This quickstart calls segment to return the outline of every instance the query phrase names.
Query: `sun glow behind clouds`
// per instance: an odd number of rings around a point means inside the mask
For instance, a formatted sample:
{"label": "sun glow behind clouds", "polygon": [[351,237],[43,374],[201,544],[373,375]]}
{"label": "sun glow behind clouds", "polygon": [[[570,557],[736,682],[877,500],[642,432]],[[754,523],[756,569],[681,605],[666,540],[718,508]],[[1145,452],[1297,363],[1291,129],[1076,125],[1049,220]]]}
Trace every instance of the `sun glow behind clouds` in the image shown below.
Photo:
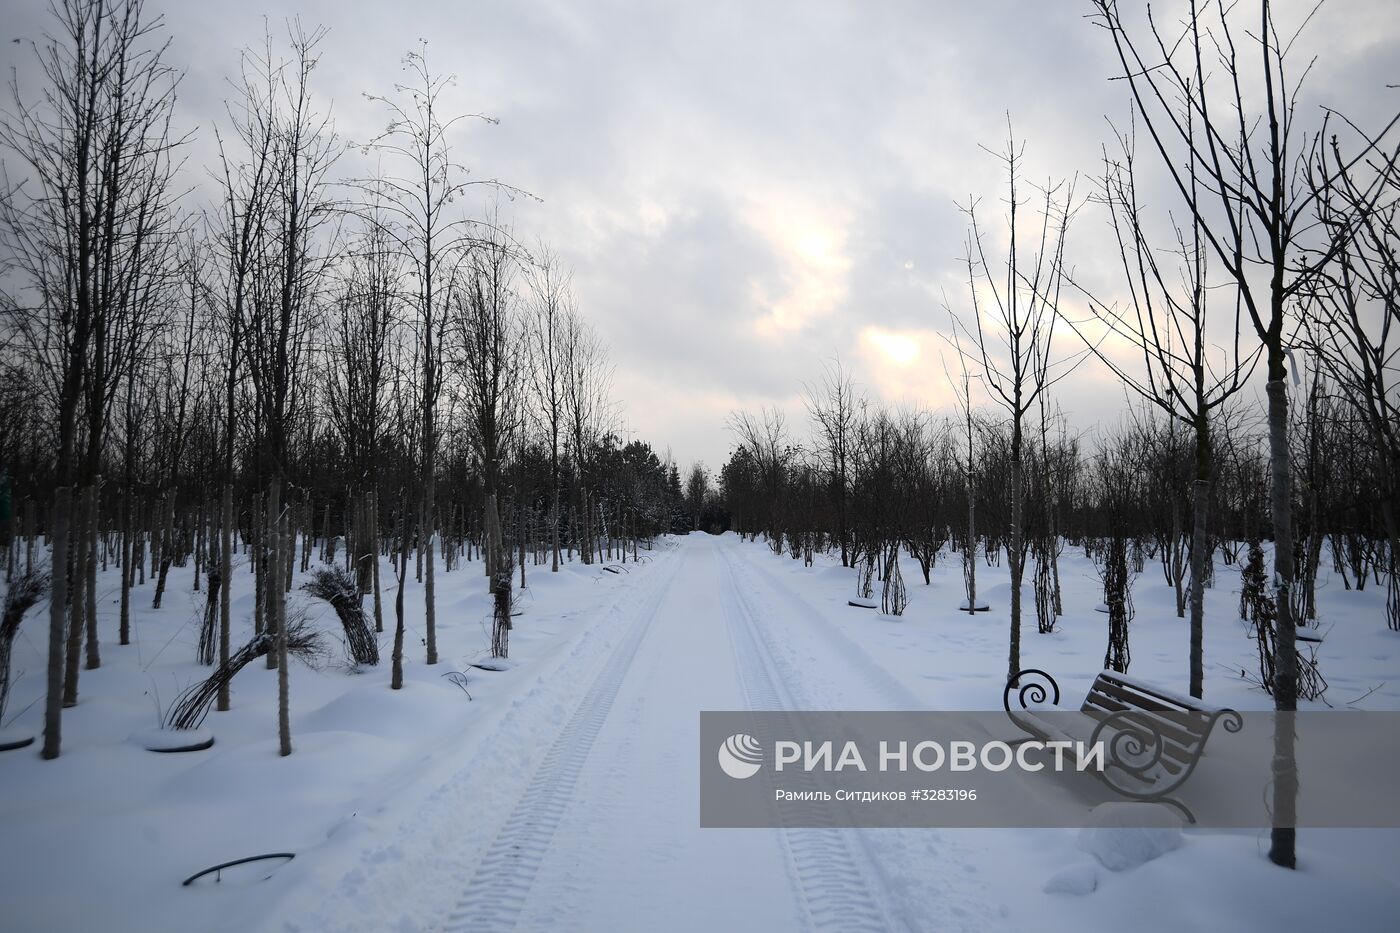
{"label": "sun glow behind clouds", "polygon": [[871,388],[876,396],[888,403],[909,403],[931,410],[951,405],[952,391],[941,357],[944,347],[943,339],[936,330],[927,329],[891,330],[873,325],[861,328],[856,349],[855,377]]}
{"label": "sun glow behind clouds", "polygon": [[817,229],[810,229],[797,239],[796,250],[798,254],[814,264],[830,267],[837,264],[832,260],[835,246],[835,238],[831,231]]}
{"label": "sun glow behind clouds", "polygon": [[762,313],[754,325],[758,336],[773,339],[804,330],[815,320],[834,311],[847,298],[852,261],[846,253],[847,234],[843,219],[826,210],[818,210],[801,198],[770,193],[759,203],[754,203],[748,213],[747,222],[770,243],[783,264],[778,288],[755,287],[755,301]]}
{"label": "sun glow behind clouds", "polygon": [[921,351],[919,337],[911,334],[889,331],[876,327],[866,327],[861,334],[861,341],[876,352],[880,361],[902,368],[908,367],[919,359]]}

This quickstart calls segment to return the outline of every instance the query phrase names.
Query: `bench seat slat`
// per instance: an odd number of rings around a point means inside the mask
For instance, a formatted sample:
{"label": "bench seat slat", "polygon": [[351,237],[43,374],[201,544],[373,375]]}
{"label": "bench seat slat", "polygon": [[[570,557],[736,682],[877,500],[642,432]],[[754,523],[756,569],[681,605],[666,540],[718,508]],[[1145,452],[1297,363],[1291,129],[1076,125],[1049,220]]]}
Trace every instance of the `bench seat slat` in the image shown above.
{"label": "bench seat slat", "polygon": [[1210,717],[1200,714],[1187,714],[1179,711],[1155,709],[1136,702],[1133,698],[1105,693],[1089,693],[1079,711],[1086,713],[1102,712],[1111,713],[1132,710],[1150,715],[1177,741],[1190,749],[1200,744],[1209,730]]}
{"label": "bench seat slat", "polygon": [[1154,685],[1148,684],[1110,670],[1105,670],[1097,676],[1129,688],[1139,693],[1155,696],[1162,701],[1174,704],[1186,710],[1211,714],[1223,712],[1221,708],[1207,705],[1198,699],[1187,697]]}
{"label": "bench seat slat", "polygon": [[1180,706],[1162,701],[1156,697],[1106,679],[1101,676],[1094,681],[1086,698],[1086,704],[1094,697],[1109,697],[1133,707],[1150,712],[1166,714],[1174,722],[1179,723],[1181,728],[1194,733],[1205,734],[1215,712]]}
{"label": "bench seat slat", "polygon": [[1101,677],[1095,680],[1089,691],[1089,695],[1102,694],[1119,698],[1138,708],[1154,712],[1189,714],[1202,719],[1208,719],[1210,714],[1191,708],[1182,706],[1170,701],[1165,701],[1152,694],[1140,691],[1133,687],[1120,684]]}

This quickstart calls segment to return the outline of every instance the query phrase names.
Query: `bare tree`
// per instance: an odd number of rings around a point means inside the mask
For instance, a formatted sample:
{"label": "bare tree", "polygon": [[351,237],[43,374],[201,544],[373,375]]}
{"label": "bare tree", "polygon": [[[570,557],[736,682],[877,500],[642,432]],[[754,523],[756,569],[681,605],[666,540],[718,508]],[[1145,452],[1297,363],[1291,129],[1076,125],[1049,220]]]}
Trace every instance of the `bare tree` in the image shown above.
{"label": "bare tree", "polygon": [[970,223],[965,262],[974,321],[970,332],[982,381],[994,401],[1008,412],[1010,423],[1010,486],[1006,493],[1010,506],[1008,560],[1011,582],[1009,678],[1020,670],[1021,587],[1025,562],[1025,541],[1023,524],[1024,420],[1044,391],[1065,374],[1051,375],[1051,352],[1059,293],[1064,276],[1064,250],[1067,231],[1076,208],[1073,183],[1049,183],[1039,190],[1040,219],[1027,256],[1023,256],[1020,213],[1028,202],[1021,193],[1021,165],[1025,146],[1018,144],[1008,122],[1007,147],[997,156],[1006,167],[1008,187],[1007,204],[1008,241],[1004,260],[997,269],[988,257],[985,231],[979,219],[977,200],[971,198],[963,209]]}
{"label": "bare tree", "polygon": [[1097,525],[1103,536],[1097,543],[1093,557],[1103,588],[1104,605],[1108,618],[1108,637],[1103,664],[1104,668],[1126,674],[1130,664],[1129,625],[1135,613],[1131,597],[1131,587],[1134,574],[1128,554],[1135,529],[1137,505],[1144,499],[1138,486],[1141,474],[1141,444],[1138,438],[1126,433],[1104,438],[1094,459],[1091,475],[1097,515]]}
{"label": "bare tree", "polygon": [[[56,428],[53,505],[49,521],[52,552],[48,677],[43,758],[57,758],[61,743],[65,634],[71,588],[85,581],[70,574],[71,505],[74,481],[95,482],[94,437],[99,447],[111,398],[122,368],[108,353],[124,344],[114,332],[130,316],[150,270],[146,245],[167,229],[172,143],[168,125],[178,76],[163,62],[164,44],[159,41],[160,18],[146,18],[141,0],[60,0],[53,5],[54,33],[34,48],[45,84],[37,100],[27,100],[15,80],[12,84],[13,110],[0,117],[0,148],[14,156],[20,177],[11,177],[8,163],[0,199],[0,225],[23,290],[5,301],[28,349],[46,373]],[[88,452],[82,461],[78,417],[89,386]],[[81,527],[76,541],[80,558],[90,545]]]}
{"label": "bare tree", "polygon": [[959,466],[953,437],[948,422],[937,421],[925,412],[915,411],[906,414],[899,423],[901,433],[898,449],[900,533],[906,547],[919,564],[926,585],[931,584],[931,574],[937,559],[949,537],[948,507]]}
{"label": "bare tree", "polygon": [[562,268],[558,257],[542,246],[531,282],[533,298],[525,325],[524,337],[528,350],[529,365],[527,371],[540,425],[548,441],[550,464],[550,534],[551,572],[558,572],[560,563],[560,512],[561,480],[560,457],[564,429],[566,377],[565,341],[567,322],[574,310],[568,275]]}
{"label": "bare tree", "polygon": [[851,450],[855,428],[866,399],[856,392],[853,381],[838,359],[824,365],[821,379],[817,386],[806,386],[806,404],[817,430],[817,452],[826,467],[829,493],[836,507],[836,533],[843,566],[850,566],[850,543],[848,510]]}
{"label": "bare tree", "polygon": [[[220,322],[223,341],[222,404],[222,485],[218,572],[220,577],[218,650],[220,666],[230,663],[231,601],[235,519],[234,488],[239,415],[238,394],[244,350],[244,319],[248,315],[260,259],[265,246],[274,179],[276,73],[267,66],[267,56],[260,59],[245,49],[240,56],[240,69],[233,99],[226,103],[230,130],[227,135],[216,126],[214,130],[219,152],[219,167],[215,179],[219,186],[220,205],[210,222],[209,241],[217,259]],[[230,708],[229,679],[221,679],[218,685],[217,710],[226,711]]]}
{"label": "bare tree", "polygon": [[702,462],[695,462],[691,467],[687,475],[684,495],[688,512],[692,520],[691,525],[692,530],[700,529],[704,509],[711,494],[709,474]]}
{"label": "bare tree", "polygon": [[760,489],[763,495],[763,528],[775,553],[782,553],[783,541],[781,520],[784,485],[788,468],[793,459],[795,451],[788,433],[785,416],[779,409],[765,407],[757,417],[743,411],[731,413],[728,420],[728,427],[738,444],[747,451],[757,469]]}
{"label": "bare tree", "polygon": [[1308,288],[1304,299],[1310,347],[1320,366],[1364,428],[1375,455],[1383,526],[1389,541],[1389,593],[1387,608],[1389,627],[1400,631],[1400,496],[1400,395],[1395,388],[1400,379],[1400,218],[1400,145],[1357,164],[1343,155],[1340,142],[1335,138],[1318,149],[1307,178],[1316,198],[1318,218],[1327,234],[1322,250],[1329,259],[1317,267],[1315,283]]}
{"label": "bare tree", "polygon": [[[459,377],[470,427],[480,464],[485,502],[494,501],[501,510],[501,485],[504,460],[520,426],[520,393],[522,377],[519,356],[521,343],[516,290],[517,264],[502,233],[473,243],[459,282],[453,287],[449,308],[454,345],[453,370]],[[486,571],[494,586],[497,578],[494,555],[487,551]]]}
{"label": "bare tree", "polygon": [[611,414],[609,395],[612,372],[605,347],[590,324],[577,313],[569,313],[565,318],[563,334],[565,369],[564,393],[565,413],[569,442],[577,480],[574,493],[576,521],[571,523],[571,546],[579,544],[583,564],[593,563],[593,556],[590,515],[592,504],[588,483],[594,446],[603,436],[604,426]]}
{"label": "bare tree", "polygon": [[[1189,157],[1180,171],[1186,181],[1187,213],[1185,223],[1170,224],[1171,245],[1164,251],[1155,248],[1137,188],[1136,138],[1132,129],[1118,135],[1119,155],[1113,158],[1105,152],[1101,199],[1109,211],[1129,297],[1126,307],[1108,306],[1085,292],[1093,317],[1105,333],[1091,333],[1079,322],[1068,320],[1087,346],[1133,392],[1191,431],[1194,447],[1191,535],[1189,691],[1192,697],[1204,696],[1203,634],[1206,545],[1213,460],[1211,437],[1213,414],[1243,388],[1260,355],[1241,347],[1243,305],[1237,285],[1229,280],[1224,288],[1209,288],[1207,249],[1199,216],[1201,191],[1198,162]],[[1126,339],[1140,357],[1140,365],[1133,371],[1104,349],[1104,334]],[[1200,131],[1195,108],[1188,101],[1177,115],[1191,139]],[[1169,265],[1161,256],[1174,255],[1177,261]],[[1197,95],[1202,90],[1193,84],[1185,89]]]}
{"label": "bare tree", "polygon": [[285,593],[289,583],[289,518],[285,513],[287,483],[291,475],[291,441],[308,399],[303,382],[323,303],[322,291],[332,252],[330,226],[338,215],[329,193],[327,174],[340,151],[328,116],[317,111],[309,82],[325,30],[305,31],[295,22],[289,29],[289,60],[277,61],[269,38],[262,65],[273,78],[267,121],[273,128],[271,182],[266,217],[266,241],[256,260],[252,290],[243,321],[245,364],[253,389],[259,436],[258,451],[260,466],[267,478],[267,501],[264,602],[268,625],[275,626],[279,692],[279,739],[281,755],[290,754]]}
{"label": "bare tree", "polygon": [[978,478],[977,474],[976,427],[970,374],[967,367],[968,359],[959,342],[955,323],[951,341],[957,350],[960,372],[956,379],[944,368],[948,383],[953,386],[959,411],[959,440],[963,448],[959,463],[966,500],[966,520],[962,551],[962,570],[966,600],[965,609],[971,616],[985,607],[977,599],[976,572],[977,531],[976,512]]}
{"label": "bare tree", "polygon": [[164,371],[160,377],[160,390],[165,400],[161,409],[169,415],[169,423],[162,432],[168,442],[162,445],[167,462],[161,484],[165,491],[165,513],[168,518],[161,532],[159,568],[151,608],[160,608],[176,546],[173,527],[179,468],[188,438],[188,421],[191,410],[196,329],[196,323],[201,317],[201,271],[202,252],[191,242],[182,263],[182,283],[187,305],[181,336],[166,355]]}
{"label": "bare tree", "polygon": [[[1280,33],[1270,0],[1260,0],[1251,21],[1238,5],[1189,2],[1184,26],[1161,28],[1148,8],[1144,22],[1125,23],[1117,0],[1095,0],[1096,22],[1108,33],[1136,112],[1208,248],[1234,285],[1259,341],[1266,368],[1270,449],[1270,495],[1279,656],[1274,695],[1277,711],[1296,710],[1298,673],[1291,591],[1295,578],[1289,463],[1287,375],[1291,308],[1327,256],[1310,256],[1303,250],[1318,186],[1305,184],[1302,170],[1325,127],[1310,129],[1299,121],[1298,102],[1305,67],[1295,74],[1289,54],[1297,35]],[[1275,737],[1274,828],[1269,858],[1278,865],[1295,868],[1296,775],[1293,770],[1295,737],[1289,717],[1281,717]],[[1399,113],[1368,140],[1381,140],[1400,120]],[[1178,107],[1184,103],[1194,119],[1182,120]],[[1369,143],[1347,165],[1375,150]]]}
{"label": "bare tree", "polygon": [[361,593],[373,592],[376,627],[382,631],[382,608],[376,583],[378,524],[376,499],[388,431],[388,400],[393,343],[402,315],[399,283],[403,270],[403,257],[382,223],[372,219],[351,247],[337,300],[338,312],[332,326],[326,387],[328,417],[343,446],[353,503],[347,507],[364,515],[352,549],[356,580]]}
{"label": "bare tree", "polygon": [[[456,84],[455,77],[434,73],[427,63],[426,41],[419,51],[406,53],[404,63],[410,82],[393,86],[394,96],[366,95],[386,108],[391,119],[387,131],[362,146],[365,151],[376,151],[401,166],[362,183],[362,187],[373,193],[386,218],[384,227],[396,241],[411,265],[416,283],[415,305],[419,350],[420,510],[425,527],[419,528],[419,539],[427,544],[434,534],[438,427],[438,404],[442,388],[443,338],[447,315],[443,311],[441,294],[452,274],[451,261],[444,268],[444,257],[459,256],[472,231],[472,224],[452,208],[473,185],[487,185],[513,194],[518,192],[493,179],[469,179],[466,167],[454,159],[451,133],[464,120],[477,119],[494,124],[497,120],[480,114],[450,115],[442,113],[444,95]],[[434,568],[429,560],[424,581],[426,651],[428,664],[437,664]]]}

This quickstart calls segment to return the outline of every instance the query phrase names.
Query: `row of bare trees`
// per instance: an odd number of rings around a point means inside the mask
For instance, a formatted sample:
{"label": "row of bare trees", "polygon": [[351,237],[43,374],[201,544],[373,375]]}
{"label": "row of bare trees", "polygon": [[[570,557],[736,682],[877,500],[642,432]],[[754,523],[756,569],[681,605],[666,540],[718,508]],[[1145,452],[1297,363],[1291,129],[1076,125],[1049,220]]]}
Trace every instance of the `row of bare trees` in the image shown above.
{"label": "row of bare trees", "polygon": [[[1315,615],[1314,581],[1325,551],[1348,586],[1386,580],[1389,624],[1399,627],[1400,401],[1395,385],[1400,269],[1396,221],[1400,203],[1400,113],[1365,126],[1336,110],[1311,104],[1293,51],[1312,14],[1282,26],[1270,0],[1234,5],[1185,0],[1165,15],[1155,6],[1094,0],[1091,22],[1105,33],[1131,106],[1128,120],[1115,126],[1089,197],[1076,201],[1076,181],[1025,182],[1024,148],[1011,133],[997,156],[1005,166],[1004,232],[991,233],[975,196],[967,201],[966,297],[952,317],[960,414],[933,445],[908,441],[920,416],[867,410],[838,371],[813,395],[814,437],[806,446],[791,442],[777,413],[733,418],[737,450],[721,477],[737,527],[799,552],[830,547],[847,563],[869,562],[858,581],[880,575],[874,554],[941,525],[963,552],[968,612],[977,610],[975,549],[980,541],[993,563],[1005,555],[1010,578],[1009,672],[1020,668],[1021,587],[1029,551],[1035,552],[1039,628],[1054,605],[1058,537],[1107,541],[1092,548],[1106,574],[1106,605],[1119,623],[1106,662],[1126,667],[1125,555],[1152,552],[1177,594],[1178,615],[1190,611],[1189,693],[1203,696],[1204,590],[1212,580],[1214,553],[1262,564],[1262,541],[1271,541],[1272,571],[1260,577],[1262,680],[1281,712],[1296,710],[1300,676],[1311,693],[1322,683],[1297,650],[1295,630]],[[1056,442],[1047,390],[1088,356],[1098,358],[1160,421],[1138,414],[1138,426],[1082,463],[1070,439]],[[1075,273],[1065,250],[1072,221],[1091,203],[1107,215],[1121,262],[1116,284],[1091,283]],[[1273,862],[1294,865],[1292,731],[1286,726],[1276,735]],[[906,465],[893,485],[883,473],[922,447],[946,482],[930,484]],[[1089,473],[1099,475],[1100,505],[1078,498]],[[985,399],[998,417],[978,416],[973,396]],[[918,524],[912,535],[897,532],[891,522]],[[995,477],[986,496],[978,496],[979,479]],[[1039,420],[1040,449],[1026,437]],[[1146,470],[1153,483],[1126,483]]]}
{"label": "row of bare trees", "polygon": [[[1264,369],[1269,439],[1269,492],[1277,662],[1272,685],[1277,710],[1296,710],[1299,674],[1294,596],[1297,579],[1290,430],[1289,357],[1305,346],[1324,360],[1360,418],[1373,427],[1367,437],[1377,460],[1385,464],[1387,428],[1369,416],[1385,408],[1386,379],[1367,371],[1377,339],[1384,345],[1395,308],[1385,288],[1358,283],[1351,272],[1395,244],[1385,231],[1400,189],[1393,132],[1400,114],[1364,127],[1324,104],[1313,119],[1303,101],[1309,67],[1290,56],[1313,13],[1282,26],[1270,0],[1247,6],[1188,1],[1178,22],[1159,23],[1152,10],[1125,9],[1115,0],[1095,0],[1096,23],[1108,34],[1131,97],[1134,119],[1145,128],[1157,174],[1168,179],[1184,218],[1175,237],[1186,270],[1181,300],[1147,307],[1146,318],[1161,325],[1138,330],[1139,344],[1158,359],[1159,374],[1171,368],[1191,390],[1164,405],[1178,417],[1195,415],[1198,459],[1209,459],[1200,422],[1211,401],[1228,396],[1237,382],[1227,373],[1257,359]],[[1269,858],[1287,868],[1295,865],[1293,730],[1286,716],[1275,736],[1274,828]],[[1221,353],[1189,341],[1192,316],[1220,318],[1231,313],[1248,327],[1235,326],[1235,354]],[[1133,178],[1131,133],[1127,134],[1117,192],[1134,241],[1145,241]],[[1393,515],[1394,486],[1381,487],[1382,513]],[[1152,285],[1130,302],[1139,321]],[[1219,365],[1207,376],[1201,372],[1208,354]],[[1379,389],[1380,406],[1366,400]],[[1153,275],[1162,296],[1166,281]],[[1392,531],[1390,569],[1395,570]],[[1166,393],[1151,393],[1160,405]]]}
{"label": "row of bare trees", "polygon": [[[961,554],[967,603],[982,604],[976,592],[978,566],[1001,566],[1011,542],[1011,427],[996,407],[973,407],[969,414],[942,415],[914,408],[886,408],[866,398],[839,367],[832,367],[813,394],[809,434],[794,432],[779,412],[737,413],[731,420],[738,446],[719,476],[729,523],[741,533],[765,537],[774,551],[802,559],[827,550],[853,567],[897,543],[903,554],[918,564],[925,583],[944,554]],[[1174,590],[1176,615],[1189,618],[1193,595],[1211,587],[1216,562],[1236,566],[1250,542],[1264,542],[1272,533],[1268,511],[1267,432],[1244,399],[1221,409],[1210,425],[1211,471],[1204,487],[1196,479],[1196,448],[1189,429],[1146,402],[1129,405],[1123,424],[1084,435],[1070,433],[1065,416],[1055,411],[1034,432],[1022,465],[1023,548],[1032,574],[1037,630],[1049,633],[1062,613],[1057,559],[1065,546],[1098,541],[1117,528],[1135,551],[1155,564],[1162,583]],[[1298,620],[1315,624],[1317,576],[1323,570],[1348,589],[1388,582],[1390,550],[1382,512],[1367,507],[1367,496],[1379,479],[1381,466],[1341,395],[1314,374],[1305,383],[1307,404],[1295,409],[1290,458],[1299,479],[1292,509],[1305,533],[1294,540],[1300,575],[1293,602]],[[829,399],[854,399],[841,443],[846,451],[844,466],[831,458]],[[1121,482],[1109,485],[1099,476],[1105,457],[1123,465]],[[1202,553],[1195,554],[1196,527],[1188,518],[1199,510],[1210,518],[1201,525]],[[1194,655],[1189,667],[1200,669],[1204,658]]]}
{"label": "row of bare trees", "polygon": [[[252,630],[269,665],[278,668],[281,752],[292,752],[288,707],[288,598],[298,574],[341,561],[383,632],[387,586],[396,584],[393,686],[402,683],[406,577],[422,581],[425,663],[438,663],[435,574],[479,555],[492,589],[536,564],[606,560],[671,527],[684,512],[678,474],[643,442],[617,439],[606,346],[579,311],[563,263],[543,245],[523,245],[494,204],[530,196],[497,179],[472,175],[459,154],[467,117],[445,109],[454,81],[430,68],[424,47],[404,57],[404,82],[367,100],[389,117],[383,135],[354,143],[340,138],[315,78],[326,32],[296,24],[243,53],[223,117],[211,127],[217,161],[202,172],[184,164],[188,138],[176,134],[178,73],[168,64],[163,22],[140,0],[57,0],[50,33],[32,48],[39,66],[36,86],[16,83],[0,124],[0,233],[5,254],[0,272],[0,452],[11,509],[5,526],[9,572],[51,566],[44,758],[60,752],[62,709],[77,702],[80,669],[100,666],[105,619],[97,607],[98,575],[114,567],[120,575],[119,644],[131,640],[133,594],[149,582],[158,609],[176,567],[207,593],[201,661],[225,670],[238,650],[231,592],[240,573],[255,580]],[[340,616],[355,619],[337,579],[326,579]],[[216,679],[216,708],[229,709],[229,676]],[[365,643],[356,659],[378,658]]]}

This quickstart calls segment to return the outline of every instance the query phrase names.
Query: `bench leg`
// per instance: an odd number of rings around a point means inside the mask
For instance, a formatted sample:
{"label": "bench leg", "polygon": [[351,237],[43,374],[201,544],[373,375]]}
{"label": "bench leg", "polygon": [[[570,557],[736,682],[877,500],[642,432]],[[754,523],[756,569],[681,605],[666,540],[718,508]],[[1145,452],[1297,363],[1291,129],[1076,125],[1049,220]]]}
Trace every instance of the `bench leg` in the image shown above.
{"label": "bench leg", "polygon": [[1113,782],[1108,776],[1109,772],[1105,771],[1097,775],[1101,782],[1116,793],[1121,796],[1137,802],[1158,804],[1173,808],[1184,818],[1187,824],[1194,825],[1197,821],[1192,811],[1180,801],[1166,795],[1173,788],[1168,788],[1159,795],[1150,795],[1124,789]]}
{"label": "bench leg", "polygon": [[1161,797],[1153,800],[1150,802],[1160,803],[1174,808],[1182,814],[1188,823],[1193,825],[1197,822],[1192,811],[1179,801],[1168,797]]}

